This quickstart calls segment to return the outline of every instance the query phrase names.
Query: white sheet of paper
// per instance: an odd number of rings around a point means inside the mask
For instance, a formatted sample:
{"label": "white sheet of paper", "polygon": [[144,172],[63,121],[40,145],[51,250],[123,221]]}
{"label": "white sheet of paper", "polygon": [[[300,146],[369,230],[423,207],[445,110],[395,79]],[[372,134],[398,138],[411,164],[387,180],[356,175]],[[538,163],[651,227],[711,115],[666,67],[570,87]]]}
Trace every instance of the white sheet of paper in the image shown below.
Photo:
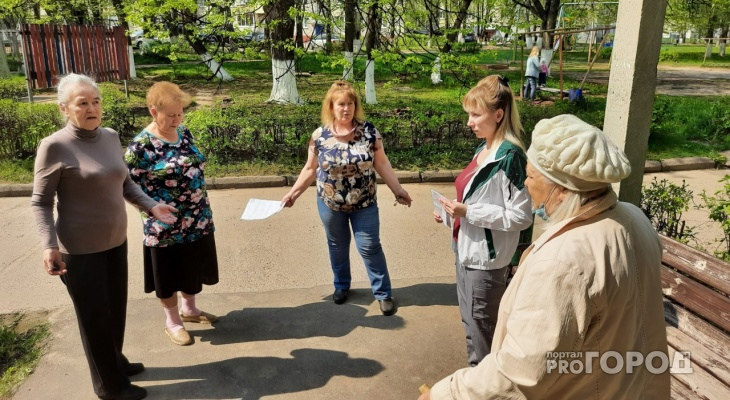
{"label": "white sheet of paper", "polygon": [[442,206],[438,199],[443,198],[447,198],[435,190],[431,189],[432,198],[435,210],[441,217],[444,225],[448,227],[448,228],[452,228],[452,218],[444,211]]}
{"label": "white sheet of paper", "polygon": [[264,200],[251,198],[247,204],[245,209],[240,219],[243,220],[261,220],[269,217],[277,213],[282,210],[283,206],[280,201]]}

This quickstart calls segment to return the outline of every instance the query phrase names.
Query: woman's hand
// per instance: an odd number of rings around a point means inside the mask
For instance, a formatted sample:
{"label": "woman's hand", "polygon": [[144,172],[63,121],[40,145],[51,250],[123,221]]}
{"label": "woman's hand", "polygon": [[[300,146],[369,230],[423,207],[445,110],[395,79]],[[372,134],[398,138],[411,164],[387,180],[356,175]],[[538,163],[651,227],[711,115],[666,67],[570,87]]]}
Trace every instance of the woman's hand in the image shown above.
{"label": "woman's hand", "polygon": [[401,187],[399,188],[393,192],[396,197],[396,203],[398,203],[403,205],[407,205],[409,207],[411,206],[412,200],[409,194]]}
{"label": "woman's hand", "polygon": [[467,205],[459,202],[449,200],[444,198],[440,198],[439,201],[442,205],[445,212],[449,215],[454,218],[465,217],[467,212]]}
{"label": "woman's hand", "polygon": [[[43,251],[43,263],[45,269],[49,275],[62,275],[67,273],[66,264],[62,260],[61,254],[57,248],[48,248]],[[54,264],[57,267],[54,270]]]}
{"label": "woman's hand", "polygon": [[443,219],[442,219],[440,214],[434,210],[433,213],[433,217],[436,223],[443,223]]}
{"label": "woman's hand", "polygon": [[167,204],[159,203],[151,209],[150,212],[155,218],[162,222],[166,224],[172,224],[176,222],[177,218],[173,213],[177,212],[177,209]]}
{"label": "woman's hand", "polygon": [[430,400],[430,390],[424,393],[419,396],[418,400]]}
{"label": "woman's hand", "polygon": [[291,191],[290,191],[283,197],[281,201],[281,205],[288,208],[293,206],[296,200]]}

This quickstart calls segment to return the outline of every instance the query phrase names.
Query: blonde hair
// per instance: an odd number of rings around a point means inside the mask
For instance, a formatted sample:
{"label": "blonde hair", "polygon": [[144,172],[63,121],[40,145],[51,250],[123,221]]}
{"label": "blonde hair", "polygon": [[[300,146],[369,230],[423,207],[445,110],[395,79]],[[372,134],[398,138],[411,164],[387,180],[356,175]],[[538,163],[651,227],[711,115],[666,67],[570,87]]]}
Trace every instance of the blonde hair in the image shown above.
{"label": "blonde hair", "polygon": [[466,112],[470,112],[478,110],[484,110],[495,111],[500,109],[504,111],[504,117],[498,122],[495,136],[495,140],[506,140],[521,148],[524,152],[525,148],[522,138],[523,132],[523,128],[521,124],[514,95],[504,78],[498,75],[490,75],[479,81],[477,85],[467,92],[462,102],[463,108]]}
{"label": "blonde hair", "polygon": [[540,50],[538,46],[533,46],[530,54],[529,57],[538,56],[540,52]]}
{"label": "blonde hair", "polygon": [[354,119],[358,121],[365,121],[365,114],[358,95],[351,83],[343,80],[338,80],[332,84],[326,94],[322,104],[321,115],[321,121],[323,126],[327,127],[331,127],[335,117],[334,115],[333,108],[334,102],[344,96],[346,96],[355,103]]}
{"label": "blonde hair", "polygon": [[191,101],[191,96],[185,92],[176,84],[170,82],[162,81],[163,82],[158,82],[151,86],[146,95],[146,102],[147,106],[159,110],[164,108],[171,104],[180,105],[184,108],[190,105]]}

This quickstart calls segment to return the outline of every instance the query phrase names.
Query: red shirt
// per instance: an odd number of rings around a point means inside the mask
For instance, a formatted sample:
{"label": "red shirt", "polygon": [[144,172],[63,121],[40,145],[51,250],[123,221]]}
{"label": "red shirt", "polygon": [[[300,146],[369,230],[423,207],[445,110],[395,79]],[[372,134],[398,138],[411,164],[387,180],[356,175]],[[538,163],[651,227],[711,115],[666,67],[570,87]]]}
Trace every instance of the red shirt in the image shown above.
{"label": "red shirt", "polygon": [[[463,202],[464,191],[466,187],[478,166],[477,157],[474,157],[470,163],[458,176],[455,181],[455,185],[457,197],[457,202]],[[458,239],[458,235],[460,224],[460,218],[455,218],[453,228],[453,236],[455,241],[459,240]]]}

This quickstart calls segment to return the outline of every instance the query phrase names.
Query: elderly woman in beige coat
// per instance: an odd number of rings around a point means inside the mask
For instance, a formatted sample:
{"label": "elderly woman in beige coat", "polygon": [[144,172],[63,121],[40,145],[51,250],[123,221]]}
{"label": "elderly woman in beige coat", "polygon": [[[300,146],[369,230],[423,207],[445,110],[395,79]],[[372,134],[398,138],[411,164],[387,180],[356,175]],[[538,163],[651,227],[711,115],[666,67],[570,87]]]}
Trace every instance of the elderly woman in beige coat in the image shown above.
{"label": "elderly woman in beige coat", "polygon": [[501,302],[491,353],[475,367],[460,370],[438,382],[422,399],[668,399],[670,395],[669,361],[663,314],[660,269],[662,251],[658,235],[640,209],[631,204],[619,202],[610,185],[628,176],[631,168],[626,156],[598,129],[570,114],[538,122],[533,133],[532,145],[527,153],[528,160],[526,185],[533,199],[536,215],[548,221],[548,228],[523,255],[519,268]]}

